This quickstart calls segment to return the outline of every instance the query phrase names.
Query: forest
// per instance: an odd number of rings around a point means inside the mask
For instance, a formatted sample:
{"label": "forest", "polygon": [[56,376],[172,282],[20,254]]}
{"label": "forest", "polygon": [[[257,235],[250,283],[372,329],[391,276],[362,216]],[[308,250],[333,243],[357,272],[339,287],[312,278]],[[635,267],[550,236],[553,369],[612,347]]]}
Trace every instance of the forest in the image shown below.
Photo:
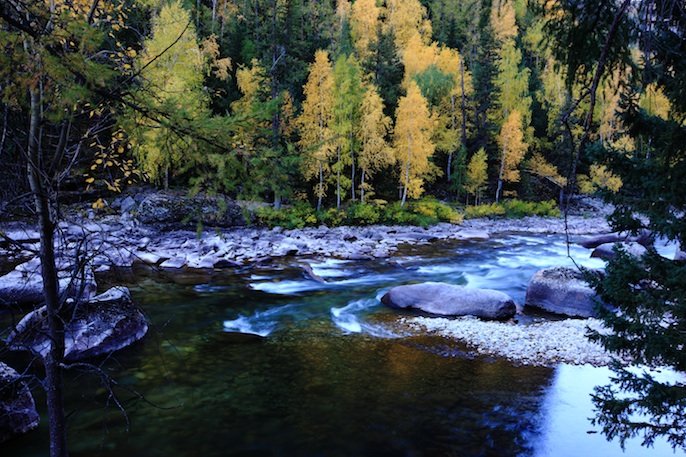
{"label": "forest", "polygon": [[[22,176],[28,102],[22,90],[40,68],[51,80],[39,88],[44,122],[39,145],[72,156],[60,185],[63,190],[86,190],[98,195],[144,182],[196,192],[221,192],[237,198],[281,204],[306,202],[320,210],[364,203],[404,202],[430,196],[464,205],[510,198],[563,201],[565,192],[618,191],[623,181],[609,169],[602,154],[577,155],[573,149],[591,119],[594,140],[606,148],[634,151],[638,146],[621,121],[619,83],[643,58],[636,49],[599,81],[594,100],[579,98],[586,86],[554,51],[550,40],[556,8],[520,0],[419,1],[413,0],[378,2],[374,0],[309,2],[305,0],[178,2],[134,1],[117,3],[53,2],[60,21],[45,48],[28,53],[5,33],[3,62],[2,135],[0,150],[6,165],[0,175],[6,200],[23,195],[28,186]],[[636,94],[639,108],[667,120],[671,104],[657,83],[649,83]],[[84,30],[84,22],[99,26],[97,33]]]}

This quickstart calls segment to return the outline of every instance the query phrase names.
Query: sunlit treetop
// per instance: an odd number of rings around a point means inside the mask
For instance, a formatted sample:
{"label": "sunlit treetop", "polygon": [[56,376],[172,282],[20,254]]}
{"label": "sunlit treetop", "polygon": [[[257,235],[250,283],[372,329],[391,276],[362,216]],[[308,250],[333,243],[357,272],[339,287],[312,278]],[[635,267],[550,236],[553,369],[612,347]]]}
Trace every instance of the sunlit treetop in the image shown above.
{"label": "sunlit treetop", "polygon": [[516,37],[518,33],[518,28],[516,22],[516,17],[514,5],[514,0],[493,0],[491,8],[491,25],[497,39],[502,42]]}
{"label": "sunlit treetop", "polygon": [[402,50],[406,47],[409,41],[418,32],[421,43],[427,44],[430,42],[432,34],[431,22],[427,17],[427,11],[418,0],[388,0],[386,3],[386,27],[394,33],[397,48]]}

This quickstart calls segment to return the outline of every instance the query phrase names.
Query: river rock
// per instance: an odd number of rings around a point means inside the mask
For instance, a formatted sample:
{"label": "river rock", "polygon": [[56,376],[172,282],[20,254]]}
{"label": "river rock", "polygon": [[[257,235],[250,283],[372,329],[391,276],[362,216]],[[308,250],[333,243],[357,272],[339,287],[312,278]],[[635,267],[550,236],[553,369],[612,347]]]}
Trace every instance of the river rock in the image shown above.
{"label": "river rock", "polygon": [[122,200],[120,204],[120,208],[121,212],[128,212],[132,210],[136,207],[136,203],[134,199],[130,196],[128,196]]}
{"label": "river rock", "polygon": [[152,252],[139,251],[134,254],[136,260],[146,264],[156,265],[161,262],[164,258],[157,254]]}
{"label": "river rock", "polygon": [[222,227],[234,227],[247,225],[244,217],[242,208],[233,200],[220,196],[210,196],[199,194],[192,197],[183,194],[167,193],[160,192],[149,195],[139,204],[136,215],[139,221],[146,224],[194,224],[201,223],[206,225]]}
{"label": "river rock", "polygon": [[485,231],[471,230],[460,230],[455,236],[456,239],[463,240],[481,241],[485,241],[490,239],[490,235]]}
{"label": "river rock", "polygon": [[[76,361],[108,354],[128,346],[143,337],[148,329],[147,321],[141,310],[132,303],[129,291],[126,287],[115,287],[95,297],[88,302],[81,303],[67,311],[68,317],[65,332],[65,361]],[[47,354],[49,347],[47,332],[46,307],[44,306],[29,313],[20,321],[7,339],[8,347],[13,350],[26,350],[43,357]]]}
{"label": "river rock", "polygon": [[161,263],[160,267],[164,268],[175,269],[179,269],[184,267],[187,263],[187,259],[182,256],[177,256],[169,259]]}
{"label": "river rock", "polygon": [[411,308],[432,314],[446,316],[460,316],[469,315],[487,319],[505,320],[513,317],[516,312],[516,306],[511,297],[504,293],[495,290],[471,288],[436,282],[429,282],[420,284],[398,286],[393,288],[382,297],[381,302],[388,306],[402,309]]}
{"label": "river rock", "polygon": [[[17,266],[14,270],[0,277],[0,306],[16,304],[22,305],[37,304],[43,301],[43,283],[40,268],[40,263],[33,260]],[[58,271],[58,278],[60,293],[68,292],[69,297],[87,299],[94,296],[97,288],[93,272],[90,268],[86,268],[84,273],[80,277],[72,278],[72,274],[67,271]]]}
{"label": "river rock", "polygon": [[643,230],[637,235],[632,235],[626,232],[616,232],[605,234],[595,235],[581,238],[576,242],[587,249],[596,248],[604,244],[613,243],[637,243],[645,247],[650,247],[653,243],[653,234],[647,230]]}
{"label": "river rock", "polygon": [[531,307],[540,309],[551,313],[576,317],[596,317],[595,309],[600,299],[592,288],[586,283],[578,270],[564,267],[555,267],[537,271],[529,282],[526,295],[525,305]]}
{"label": "river rock", "polygon": [[630,242],[626,243],[608,243],[602,244],[593,250],[590,257],[600,258],[606,260],[613,260],[616,256],[615,248],[622,247],[628,254],[634,257],[642,257],[648,250],[642,245],[636,242]]}
{"label": "river rock", "polygon": [[310,264],[306,263],[301,263],[298,267],[302,272],[304,278],[312,280],[319,283],[326,284],[326,281],[320,276],[315,273],[312,268]]}
{"label": "river rock", "polygon": [[36,409],[34,400],[27,386],[22,382],[18,373],[13,369],[0,361],[0,443],[4,442],[16,435],[25,433],[37,427],[40,419]]}

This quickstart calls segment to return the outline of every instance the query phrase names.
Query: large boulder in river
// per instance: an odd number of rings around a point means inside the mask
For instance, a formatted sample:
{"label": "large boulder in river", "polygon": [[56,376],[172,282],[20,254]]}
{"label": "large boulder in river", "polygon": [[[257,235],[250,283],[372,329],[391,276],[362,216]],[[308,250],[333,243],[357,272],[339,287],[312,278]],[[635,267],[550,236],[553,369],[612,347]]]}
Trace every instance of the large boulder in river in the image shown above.
{"label": "large boulder in river", "polygon": [[222,196],[211,196],[200,194],[191,197],[185,194],[165,193],[154,193],[145,198],[138,207],[136,217],[140,222],[147,224],[196,224],[201,223],[206,225],[224,227],[244,226],[246,223],[241,206],[235,201]]}
{"label": "large boulder in river", "polygon": [[37,427],[39,422],[39,416],[37,412],[34,400],[28,388],[21,380],[19,375],[15,370],[0,361],[0,443],[4,442],[16,435],[25,433]]}
{"label": "large boulder in river", "polygon": [[[12,271],[0,277],[0,306],[17,304],[22,305],[37,304],[43,301],[43,283],[40,268],[40,262],[34,259],[18,266]],[[67,270],[58,270],[58,277],[60,293],[66,293],[70,297],[82,300],[93,297],[97,288],[93,271],[86,267],[82,272],[76,274]]]}
{"label": "large boulder in river", "polygon": [[615,258],[617,249],[622,249],[631,256],[636,257],[642,257],[648,250],[642,245],[636,242],[629,242],[627,243],[610,243],[602,244],[594,249],[591,254],[591,257],[604,259],[605,260],[611,260]]}
{"label": "large boulder in river", "polygon": [[471,288],[436,282],[429,282],[420,284],[398,286],[393,288],[382,297],[381,301],[387,306],[404,309],[408,308],[415,309],[432,314],[446,316],[460,316],[469,315],[487,319],[505,320],[513,317],[516,312],[516,306],[511,297],[504,293],[495,290]]}
{"label": "large boulder in river", "polygon": [[[147,321],[141,310],[132,303],[129,291],[124,287],[115,287],[87,302],[75,304],[65,312],[65,360],[76,361],[108,354],[128,346],[143,337],[148,329]],[[44,306],[28,314],[19,322],[7,339],[8,347],[13,350],[26,350],[45,358],[49,349],[49,342],[47,328],[46,307]]]}
{"label": "large boulder in river", "polygon": [[654,239],[653,233],[647,230],[642,230],[636,235],[632,235],[627,232],[616,232],[585,237],[578,240],[577,243],[588,249],[592,249],[608,243],[637,243],[645,247],[649,247],[652,246]]}
{"label": "large boulder in river", "polygon": [[600,300],[596,293],[584,279],[578,270],[562,267],[542,269],[535,273],[528,286],[526,296],[525,305],[556,314],[577,317],[592,317],[596,315],[595,309]]}

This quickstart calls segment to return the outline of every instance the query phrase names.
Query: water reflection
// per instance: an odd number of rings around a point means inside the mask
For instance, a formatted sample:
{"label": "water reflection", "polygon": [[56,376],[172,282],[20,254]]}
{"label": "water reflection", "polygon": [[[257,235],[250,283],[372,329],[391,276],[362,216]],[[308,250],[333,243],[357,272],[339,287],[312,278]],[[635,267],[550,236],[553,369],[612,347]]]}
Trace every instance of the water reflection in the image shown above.
{"label": "water reflection", "polygon": [[[546,392],[542,410],[540,434],[535,443],[535,457],[564,457],[620,455],[618,450],[620,446],[617,440],[608,442],[602,434],[600,427],[592,426],[589,418],[593,416],[593,406],[590,395],[595,386],[608,384],[612,372],[607,368],[603,367],[559,365],[555,370],[554,379],[550,388]],[[625,450],[621,455],[625,457],[668,456],[684,456],[684,452],[674,452],[666,441],[658,439],[650,449],[641,446],[641,441],[639,437],[625,441]],[[677,376],[666,372],[661,374],[664,381],[675,380]]]}

